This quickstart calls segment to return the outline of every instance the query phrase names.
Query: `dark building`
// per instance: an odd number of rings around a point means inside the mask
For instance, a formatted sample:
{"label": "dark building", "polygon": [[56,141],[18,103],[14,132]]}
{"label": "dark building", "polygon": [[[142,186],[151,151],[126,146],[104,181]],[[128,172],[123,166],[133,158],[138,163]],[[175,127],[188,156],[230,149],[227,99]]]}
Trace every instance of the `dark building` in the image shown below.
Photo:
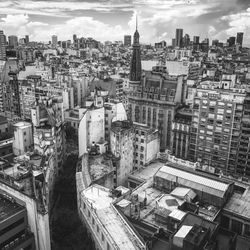
{"label": "dark building", "polygon": [[8,195],[0,193],[0,212],[1,210],[0,219],[0,249],[21,249],[34,250],[35,248],[34,235],[28,230],[28,224],[27,213],[26,208],[16,203],[15,199]]}
{"label": "dark building", "polygon": [[157,49],[161,49],[165,48],[167,44],[166,41],[162,41],[158,43],[155,43],[155,48]]}
{"label": "dark building", "polygon": [[29,35],[25,35],[25,43],[28,44],[29,42]]}
{"label": "dark building", "polygon": [[172,40],[172,47],[175,47],[176,41],[176,39],[174,37]]}
{"label": "dark building", "polygon": [[243,37],[244,33],[242,32],[238,32],[237,35],[236,39],[236,43],[240,45],[241,47],[243,43]]}
{"label": "dark building", "polygon": [[183,47],[188,47],[190,44],[190,36],[187,34],[186,33],[183,39]]}
{"label": "dark building", "polygon": [[16,48],[18,45],[18,37],[13,35],[14,36],[8,36],[8,44],[10,48]]}
{"label": "dark building", "polygon": [[206,38],[200,43],[200,47],[203,52],[208,52],[209,48],[209,40],[210,39]]}
{"label": "dark building", "polygon": [[192,110],[188,109],[181,109],[180,111],[179,109],[175,115],[172,125],[172,131],[171,150],[172,154],[178,157],[178,158],[187,159],[188,155],[189,142],[190,136],[190,130],[192,118]]}
{"label": "dark building", "polygon": [[130,72],[130,76],[129,80],[132,82],[140,82],[141,78],[141,58],[140,54],[139,33],[136,27],[136,30],[134,34],[133,48],[133,52],[131,62]]}
{"label": "dark building", "polygon": [[4,111],[10,115],[10,117],[16,116],[21,117],[20,97],[19,88],[19,83],[17,78],[17,74],[13,71],[10,71],[8,75],[9,79],[9,81],[5,83],[4,90],[5,88],[5,94],[4,92],[3,97]]}
{"label": "dark building", "polygon": [[219,42],[219,40],[217,39],[213,40],[212,41],[212,46],[218,46]]}
{"label": "dark building", "polygon": [[199,36],[194,36],[193,39],[193,50],[198,50],[200,47],[200,41],[198,40],[200,40]]}
{"label": "dark building", "polygon": [[132,41],[131,36],[132,35],[125,35],[124,38],[124,46],[126,46],[130,47],[131,45],[131,39]]}
{"label": "dark building", "polygon": [[235,45],[236,38],[234,37],[229,37],[227,41],[229,47],[233,47],[231,46]]}
{"label": "dark building", "polygon": [[183,29],[176,29],[176,37],[175,35],[176,43],[176,47],[182,47],[183,41]]}
{"label": "dark building", "polygon": [[200,40],[199,36],[194,36],[193,39],[193,44],[199,44],[199,38]]}

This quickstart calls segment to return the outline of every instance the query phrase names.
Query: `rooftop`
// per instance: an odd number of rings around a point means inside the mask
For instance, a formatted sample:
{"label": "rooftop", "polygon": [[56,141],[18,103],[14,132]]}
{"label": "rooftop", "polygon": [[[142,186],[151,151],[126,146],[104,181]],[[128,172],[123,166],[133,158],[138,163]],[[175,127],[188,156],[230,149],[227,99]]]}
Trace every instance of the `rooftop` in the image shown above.
{"label": "rooftop", "polygon": [[96,180],[101,178],[107,174],[108,174],[113,171],[113,167],[111,159],[104,154],[100,155],[97,155],[93,156],[89,155],[89,167],[91,178],[92,180]]}
{"label": "rooftop", "polygon": [[218,181],[214,179],[210,178],[206,176],[203,176],[189,170],[184,170],[176,168],[176,166],[173,167],[171,163],[167,163],[168,165],[162,167],[156,174],[156,176],[170,180],[176,181],[178,179],[179,184],[184,186],[189,187],[192,189],[201,189],[209,193],[213,193],[220,197],[224,197],[225,192],[229,189],[229,184],[225,183],[222,181]]}
{"label": "rooftop", "polygon": [[136,236],[133,231],[116,209],[114,207],[112,204],[115,200],[114,198],[110,197],[110,190],[104,187],[97,185],[93,185],[86,189],[82,191],[82,195],[84,199],[86,199],[93,209],[95,209],[95,213],[108,234],[111,238],[115,246],[119,249],[129,250],[136,249],[144,249],[144,245]]}
{"label": "rooftop", "polygon": [[14,127],[27,128],[32,126],[30,123],[23,121],[19,122],[18,122],[13,125]]}
{"label": "rooftop", "polygon": [[144,167],[140,168],[131,174],[130,175],[131,178],[133,178],[137,179],[142,182],[143,182],[149,179],[149,178],[153,178],[153,176],[159,169],[165,165],[165,163],[159,161],[155,161]]}
{"label": "rooftop", "polygon": [[111,126],[111,130],[117,133],[131,129],[133,127],[133,123],[129,121],[116,121],[114,122],[113,122]]}
{"label": "rooftop", "polygon": [[0,222],[4,220],[25,209],[24,207],[16,203],[14,198],[8,195],[0,193]]}
{"label": "rooftop", "polygon": [[250,189],[248,188],[242,195],[238,193],[234,193],[230,199],[227,203],[224,208],[224,210],[228,212],[233,213],[238,216],[243,218],[249,220],[250,216]]}

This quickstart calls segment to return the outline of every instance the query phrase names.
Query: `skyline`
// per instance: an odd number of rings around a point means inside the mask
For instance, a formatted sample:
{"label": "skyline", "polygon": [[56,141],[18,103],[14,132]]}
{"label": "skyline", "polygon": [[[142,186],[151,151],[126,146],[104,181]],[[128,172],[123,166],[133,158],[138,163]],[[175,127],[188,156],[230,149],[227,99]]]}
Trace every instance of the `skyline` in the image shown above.
{"label": "skyline", "polygon": [[9,0],[0,3],[0,30],[3,29],[6,35],[15,35],[22,37],[29,35],[31,41],[50,41],[52,35],[57,35],[59,40],[65,40],[72,39],[72,35],[87,37],[92,37],[103,42],[107,40],[113,41],[118,40],[122,40],[125,34],[133,35],[135,28],[135,21],[136,13],[138,16],[138,28],[140,32],[140,41],[143,43],[152,43],[166,40],[168,44],[171,44],[171,39],[175,37],[175,28],[182,28],[185,34],[189,34],[191,39],[196,35],[200,36],[202,40],[206,37],[213,39],[218,39],[224,42],[230,36],[236,36],[236,32],[244,32],[244,44],[250,45],[250,26],[246,27],[250,22],[250,3],[246,0],[222,0],[218,1],[214,0],[138,0],[100,0],[86,1],[75,0],[67,1],[57,0],[51,1]]}

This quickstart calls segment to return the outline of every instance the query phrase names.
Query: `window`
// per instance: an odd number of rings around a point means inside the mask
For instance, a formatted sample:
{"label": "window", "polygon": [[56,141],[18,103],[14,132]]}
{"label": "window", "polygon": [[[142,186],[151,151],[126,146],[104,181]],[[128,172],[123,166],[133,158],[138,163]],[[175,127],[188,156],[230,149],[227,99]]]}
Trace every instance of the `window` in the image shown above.
{"label": "window", "polygon": [[99,225],[97,225],[97,231],[99,234]]}
{"label": "window", "polygon": [[25,136],[26,135],[26,131],[22,134]]}
{"label": "window", "polygon": [[90,217],[90,211],[88,209],[88,217]]}
{"label": "window", "polygon": [[83,201],[83,205],[84,209],[86,209],[86,205]]}
{"label": "window", "polygon": [[110,246],[108,242],[107,245],[107,250],[110,250]]}
{"label": "window", "polygon": [[102,241],[104,241],[104,236],[102,232]]}
{"label": "window", "polygon": [[92,218],[92,224],[95,225],[95,221],[93,217]]}
{"label": "window", "polygon": [[141,139],[141,143],[144,143],[144,139]]}

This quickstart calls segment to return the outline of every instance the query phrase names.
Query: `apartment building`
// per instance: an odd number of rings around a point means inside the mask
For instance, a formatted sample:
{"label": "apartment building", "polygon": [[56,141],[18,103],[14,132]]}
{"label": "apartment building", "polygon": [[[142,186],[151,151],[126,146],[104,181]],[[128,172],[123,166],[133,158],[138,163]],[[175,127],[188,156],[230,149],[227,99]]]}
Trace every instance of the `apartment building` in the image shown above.
{"label": "apartment building", "polygon": [[[197,161],[205,165],[213,167],[222,171],[227,174],[237,174],[238,171],[236,165],[241,133],[242,130],[241,125],[244,108],[243,104],[246,97],[246,92],[244,88],[230,88],[228,83],[211,84],[211,82],[204,82],[197,88],[197,92],[194,101],[194,110],[191,127],[190,138],[189,154],[188,158],[193,161]],[[244,174],[248,174],[245,167],[244,171],[240,170],[239,173]],[[244,140],[244,135],[241,140]]]}
{"label": "apartment building", "polygon": [[27,211],[25,207],[17,203],[16,199],[9,195],[4,192],[0,191],[0,208],[1,212],[0,221],[0,248],[4,250],[11,249],[24,249],[35,250],[35,246],[34,235],[30,231],[28,225]]}

